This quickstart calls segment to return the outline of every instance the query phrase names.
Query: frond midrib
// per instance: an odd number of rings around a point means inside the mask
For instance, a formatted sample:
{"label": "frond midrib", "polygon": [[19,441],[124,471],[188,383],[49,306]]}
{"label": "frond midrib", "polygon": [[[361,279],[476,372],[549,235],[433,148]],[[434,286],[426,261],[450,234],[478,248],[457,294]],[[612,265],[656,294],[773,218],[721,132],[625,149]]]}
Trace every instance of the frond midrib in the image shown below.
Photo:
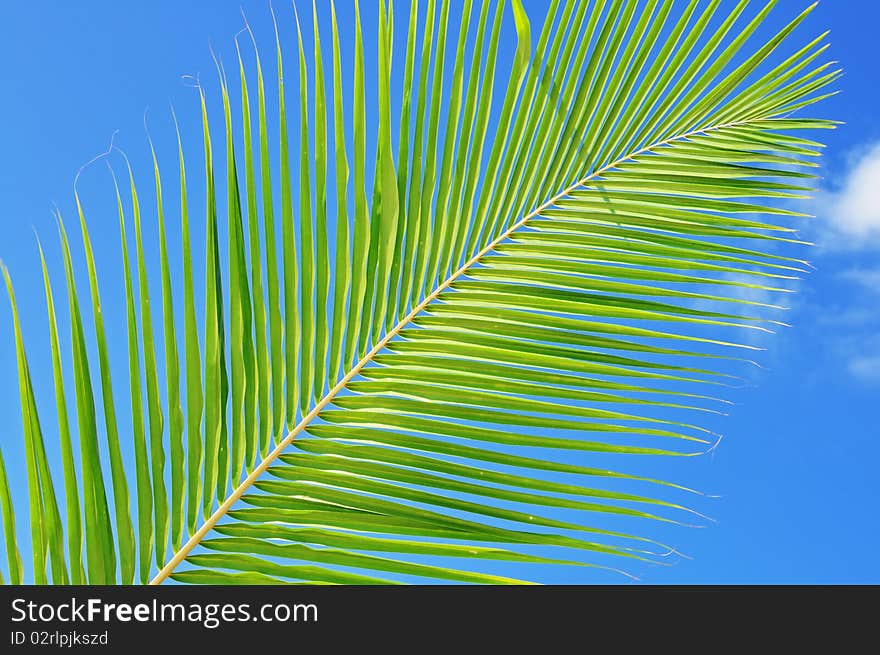
{"label": "frond midrib", "polygon": [[753,122],[772,120],[775,116],[760,116],[700,128],[656,142],[625,155],[580,179],[523,217],[489,243],[442,282],[391,329],[333,386],[242,482],[232,492],[179,550],[173,556],[148,584],[153,585],[162,584],[178,566],[228,512],[231,508],[293,441],[348,384],[393,339],[438,297],[480,260],[531,220],[566,196],[607,172],[640,155],[689,138],[729,128],[747,125]]}

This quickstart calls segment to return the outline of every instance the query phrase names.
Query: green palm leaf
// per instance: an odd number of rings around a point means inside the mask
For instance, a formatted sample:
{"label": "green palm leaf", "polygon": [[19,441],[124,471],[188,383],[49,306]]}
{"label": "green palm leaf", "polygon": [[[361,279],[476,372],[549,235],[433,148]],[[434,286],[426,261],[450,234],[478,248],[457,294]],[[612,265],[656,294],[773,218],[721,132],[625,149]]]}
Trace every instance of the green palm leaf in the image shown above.
{"label": "green palm leaf", "polygon": [[[23,335],[14,310],[16,354],[23,418],[34,582],[108,583],[132,581],[214,583],[385,583],[416,580],[511,584],[538,577],[541,564],[608,568],[662,560],[674,550],[656,540],[657,527],[704,520],[690,505],[698,494],[684,485],[639,474],[628,462],[701,455],[719,440],[704,420],[723,412],[727,388],[739,384],[733,369],[756,350],[749,336],[778,326],[776,301],[805,270],[792,202],[808,194],[821,144],[797,135],[835,126],[797,113],[825,96],[840,72],[818,61],[826,49],[824,34],[789,54],[783,52],[812,6],[763,41],[756,38],[776,2],[751,13],[745,0],[723,11],[720,1],[553,0],[538,31],[519,0],[412,1],[398,65],[393,4],[378,0],[375,61],[367,57],[359,3],[354,2],[354,34],[342,34],[331,2],[329,39],[321,37],[324,15],[312,4],[312,48],[297,15],[297,77],[283,78],[282,36],[292,29],[275,23],[277,98],[270,98],[259,54],[251,63],[236,41],[241,114],[232,111],[232,86],[218,62],[223,118],[209,116],[205,88],[198,88],[205,169],[205,261],[195,262],[184,141],[178,131],[182,281],[172,279],[173,238],[163,203],[159,153],[152,151],[159,240],[158,263],[145,248],[135,172],[128,168],[135,251],[129,252],[124,204],[117,191],[123,273],[97,271],[78,197],[101,385],[97,396],[70,248],[60,217],[72,350],[69,363],[61,351],[52,285],[44,267],[65,511],[60,512]],[[119,425],[99,284],[124,284],[132,423]],[[10,582],[23,581],[12,497],[0,457],[0,501]],[[64,370],[72,364],[77,430],[68,415]],[[490,562],[520,562],[518,579],[497,576]],[[340,41],[353,39],[353,74],[347,78]],[[223,138],[226,173],[215,171],[214,142]],[[136,528],[129,514],[129,475],[136,491]],[[198,267],[204,265],[204,299],[195,296]],[[506,58],[502,40],[515,34],[517,48]],[[161,304],[151,304],[149,284],[160,283]],[[277,101],[278,125],[271,125],[267,107]],[[105,439],[99,439],[98,411],[103,411]],[[298,102],[285,96],[293,78]]]}

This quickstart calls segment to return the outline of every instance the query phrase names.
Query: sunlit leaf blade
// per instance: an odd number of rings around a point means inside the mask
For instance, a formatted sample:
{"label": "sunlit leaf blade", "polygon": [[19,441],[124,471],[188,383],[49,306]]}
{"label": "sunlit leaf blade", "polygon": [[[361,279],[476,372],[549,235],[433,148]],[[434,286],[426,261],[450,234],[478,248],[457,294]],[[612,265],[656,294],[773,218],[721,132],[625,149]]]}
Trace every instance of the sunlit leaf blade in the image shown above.
{"label": "sunlit leaf blade", "polygon": [[[62,364],[62,353],[58,333],[58,323],[55,310],[55,300],[42,246],[38,240],[46,299],[51,347],[56,408],[58,416],[58,433],[61,450],[64,484],[64,493],[66,508],[65,517],[68,549],[67,558],[69,563],[70,581],[74,585],[85,584],[86,578],[82,563],[82,544],[83,540],[80,498],[69,418]],[[20,564],[19,569],[14,575],[20,581]],[[10,505],[9,512],[12,517],[12,509]],[[10,571],[12,571],[12,564],[10,559]],[[14,530],[9,525],[8,530]]]}
{"label": "sunlit leaf blade", "polygon": [[[300,277],[297,253],[298,249],[293,212],[292,185],[289,156],[289,146],[281,44],[278,26],[273,12],[276,42],[279,137],[281,220],[282,230],[282,262],[283,270],[282,283],[284,306],[284,334],[286,427],[291,427],[295,422],[299,400],[298,384],[301,343],[301,332],[298,281]],[[276,426],[276,433],[281,432],[282,426]]]}
{"label": "sunlit leaf blade", "polygon": [[69,244],[63,224],[59,215],[58,219],[67,287],[74,377],[82,476],[87,570],[89,584],[111,584],[116,578],[116,553],[113,542],[112,527],[100,457],[94,394],[77,290]]}
{"label": "sunlit leaf blade", "polygon": [[243,537],[230,537],[206,540],[202,545],[209,549],[227,553],[254,554],[318,562],[323,564],[347,566],[357,568],[420,576],[437,579],[473,583],[508,584],[522,582],[508,578],[412,563],[383,557],[382,558],[338,549],[325,548],[317,549],[299,544],[283,544]]}
{"label": "sunlit leaf blade", "polygon": [[315,310],[317,293],[316,250],[318,251],[316,231],[316,217],[312,210],[311,154],[310,145],[310,118],[308,106],[308,70],[298,14],[296,18],[299,61],[299,178],[299,235],[301,260],[300,265],[300,300],[301,342],[298,348],[300,360],[299,384],[299,406],[303,415],[307,414],[312,397],[315,363],[319,355],[315,349],[317,319]]}
{"label": "sunlit leaf blade", "polygon": [[332,387],[341,374],[341,369],[344,361],[350,362],[351,358],[344,359],[346,316],[347,303],[351,287],[352,267],[350,245],[350,222],[348,208],[349,168],[346,149],[340,44],[335,4],[331,2],[333,37],[333,112],[335,159],[336,216],[335,226],[336,232],[335,259],[333,281],[333,303],[331,336],[328,369],[329,376],[328,385]]}
{"label": "sunlit leaf blade", "polygon": [[[455,426],[428,419],[417,418],[400,415],[387,422],[379,415],[364,411],[361,416],[355,418],[353,411],[344,414],[352,423],[351,427],[340,427],[332,425],[316,425],[310,428],[309,434],[322,439],[336,439],[348,442],[384,445],[419,452],[429,452],[535,470],[542,470],[594,476],[648,481],[660,484],[665,483],[607,470],[587,467],[568,463],[524,457],[486,448],[480,448],[448,440],[431,439],[417,435],[448,436],[491,443],[571,450],[593,450],[591,442],[568,438],[556,439],[552,437],[527,435],[461,425]],[[303,440],[296,447],[301,450],[322,452],[334,447]],[[659,504],[667,503],[639,496],[628,499]],[[530,479],[530,485],[545,488],[548,482]],[[362,424],[389,427],[389,430],[357,427]],[[328,421],[333,422],[332,411],[324,415]],[[603,493],[598,490],[591,489],[591,495]],[[403,433],[394,431],[397,427],[407,431]],[[438,467],[442,462],[435,461]]]}
{"label": "sunlit leaf blade", "polygon": [[347,370],[351,366],[356,355],[360,358],[365,352],[367,337],[364,330],[369,321],[371,304],[367,303],[368,294],[372,291],[368,286],[368,256],[370,248],[371,234],[366,195],[366,136],[364,58],[359,0],[355,0],[355,42],[353,102],[353,167],[354,221],[352,239],[352,282],[346,330],[346,344],[343,368]]}
{"label": "sunlit leaf blade", "polygon": [[[330,268],[330,261],[328,238],[327,203],[328,113],[321,42],[318,24],[318,14],[316,2],[312,2],[314,42],[314,155],[315,177],[315,228],[316,258],[315,305],[316,309],[329,308]],[[327,375],[329,339],[328,332],[328,311],[315,311],[315,335],[314,380],[312,396],[308,403],[317,402],[324,394]]]}
{"label": "sunlit leaf blade", "polygon": [[220,495],[219,488],[226,489],[226,472],[228,468],[228,452],[226,418],[228,391],[225,346],[223,287],[221,275],[212,147],[204,93],[200,92],[206,177],[206,251],[204,335],[204,400],[205,408],[204,467],[202,504],[204,517],[208,517],[212,511],[214,499]]}
{"label": "sunlit leaf blade", "polygon": [[[260,454],[264,457],[284,424],[284,383],[285,367],[283,345],[283,326],[281,298],[279,288],[277,250],[270,164],[268,129],[267,125],[265,87],[261,61],[253,34],[247,26],[254,45],[257,69],[259,143],[263,225],[263,236],[265,240],[265,258],[268,323],[269,336],[268,341],[270,369],[267,382],[261,389],[262,394],[269,394],[271,402],[271,418],[267,418],[265,429],[261,431]],[[254,282],[254,303],[256,320],[259,327],[258,308],[263,299]],[[251,254],[260,251],[252,237]],[[256,225],[256,214],[249,219]],[[246,98],[246,88],[241,91]],[[248,107],[247,103],[243,101],[243,106]],[[249,122],[245,129],[250,130]]]}
{"label": "sunlit leaf blade", "polygon": [[[401,317],[406,306],[403,288],[398,287],[402,278],[401,272],[408,220],[407,205],[407,186],[409,178],[411,143],[411,125],[416,45],[418,30],[419,2],[412,2],[410,6],[403,84],[403,96],[401,100],[400,121],[398,141],[397,204],[398,212],[395,239],[395,245],[390,264],[388,293],[390,306],[390,310],[386,312],[384,329],[388,332]],[[389,53],[393,53],[393,43],[388,48]]]}
{"label": "sunlit leaf blade", "polygon": [[284,580],[272,577],[259,573],[229,573],[213,570],[193,569],[174,573],[172,579],[179,582],[205,585],[210,584],[274,585],[287,584]]}
{"label": "sunlit leaf blade", "polygon": [[[302,582],[332,584],[391,584],[387,580],[311,566],[289,566],[258,559],[245,554],[210,553],[191,557],[189,561],[192,565],[243,572],[239,574],[250,584],[260,584],[258,575],[267,581],[262,584],[284,584],[286,578]],[[198,571],[203,575],[208,571]]]}
{"label": "sunlit leaf blade", "polygon": [[[449,232],[444,238],[439,271],[440,279],[444,279],[452,273],[451,266],[460,258],[467,232],[467,224],[455,218],[461,215],[469,216],[472,212],[478,177],[481,169],[494,88],[494,77],[504,5],[498,2],[494,13],[489,44],[483,63],[478,57],[473,57],[469,77],[463,124],[474,125],[474,130],[462,137],[459,145],[455,168],[456,181],[451,200],[453,204],[448,213],[451,217]],[[474,52],[483,52],[489,7],[489,3],[484,3],[480,15],[478,33]],[[484,66],[481,80],[480,76],[480,63]]]}
{"label": "sunlit leaf blade", "polygon": [[114,177],[121,246],[126,312],[129,381],[131,406],[131,424],[136,480],[138,525],[137,532],[139,561],[138,570],[141,583],[149,579],[152,559],[154,534],[153,511],[153,494],[149,452],[147,441],[142,392],[139,334],[133,276],[130,258],[125,217],[121,196]]}
{"label": "sunlit leaf blade", "polygon": [[113,493],[114,510],[121,578],[123,584],[131,584],[134,576],[135,556],[134,536],[129,507],[129,489],[123,462],[114,400],[106,332],[98,284],[98,277],[93,252],[84,214],[77,194],[76,198],[90,287],[96,339],[97,343],[102,396],[101,396],[106,434],[107,450],[109,455]]}
{"label": "sunlit leaf blade", "polygon": [[162,304],[162,327],[166,384],[171,484],[170,517],[171,547],[175,551],[181,546],[185,516],[185,498],[184,494],[185,474],[185,453],[183,444],[184,416],[181,403],[180,380],[180,367],[177,336],[174,320],[175,316],[168,246],[160,170],[152,140],[148,138],[150,142],[153,170],[155,182]]}
{"label": "sunlit leaf blade", "polygon": [[3,456],[0,451],[0,515],[2,519],[7,566],[10,584],[17,585],[22,583],[23,577],[23,567],[17,541],[14,508]]}
{"label": "sunlit leaf blade", "polygon": [[202,492],[200,484],[204,454],[202,441],[201,424],[203,413],[203,400],[201,355],[196,313],[196,301],[194,289],[194,260],[191,241],[185,165],[183,147],[175,114],[175,128],[178,139],[178,160],[180,191],[181,237],[184,296],[184,332],[186,395],[186,473],[185,477],[187,501],[186,510],[186,528],[191,534],[195,529]]}
{"label": "sunlit leaf blade", "polygon": [[415,135],[409,174],[409,189],[406,207],[403,259],[408,265],[402,266],[400,289],[400,306],[396,320],[401,320],[407,313],[406,309],[412,305],[415,291],[414,268],[412,264],[416,256],[417,244],[424,242],[423,235],[426,230],[422,223],[422,178],[424,163],[424,127],[427,115],[428,93],[436,18],[436,0],[428,0],[424,25],[420,58],[421,64],[418,77],[418,88],[416,92],[414,80],[412,93],[417,97],[414,128]]}
{"label": "sunlit leaf blade", "polygon": [[456,544],[449,544],[377,538],[318,529],[300,528],[292,528],[279,525],[256,525],[244,523],[224,525],[217,531],[223,535],[267,539],[282,539],[293,542],[317,544],[359,550],[407,553],[411,554],[456,557],[471,557],[540,563],[560,563],[550,559],[526,555],[505,549],[478,547]]}
{"label": "sunlit leaf blade", "polygon": [[257,413],[256,402],[259,380],[256,375],[254,351],[251,299],[244,226],[232,129],[232,116],[225,73],[221,70],[221,78],[226,139],[227,230],[228,234],[229,296],[229,336],[231,391],[231,442],[229,448],[229,471],[218,472],[218,501],[227,493],[225,481],[227,476],[232,487],[236,486],[241,478],[243,471],[250,468],[246,456],[255,454],[257,442]]}
{"label": "sunlit leaf blade", "polygon": [[264,295],[262,253],[258,215],[257,194],[251,127],[250,102],[244,66],[240,51],[237,50],[239,62],[244,146],[244,161],[247,208],[246,216],[250,274],[250,298],[252,302],[253,340],[253,355],[255,370],[252,383],[248,386],[253,396],[250,407],[254,407],[253,424],[246,443],[245,462],[248,474],[253,468],[257,452],[267,447],[272,435],[272,420],[270,404],[271,382],[269,347],[267,341],[267,322]]}
{"label": "sunlit leaf blade", "polygon": [[[19,383],[19,391],[24,431],[27,468],[28,494],[31,513],[31,529],[35,578],[36,584],[45,584],[49,581],[45,571],[46,561],[50,562],[51,580],[54,584],[67,584],[69,579],[63,551],[63,529],[47,458],[31,375],[23,338],[15,296],[8,270],[2,265],[2,270],[9,295],[13,316]],[[5,518],[8,511],[10,521],[13,516],[11,509],[4,508],[4,526],[8,525]],[[17,558],[18,554],[7,551],[12,571],[12,560]],[[8,491],[4,466],[3,482]],[[16,568],[20,569],[20,563],[16,562]]]}
{"label": "sunlit leaf blade", "polygon": [[164,415],[159,389],[159,377],[156,359],[156,352],[146,256],[143,242],[139,202],[133,172],[129,166],[129,177],[133,220],[135,232],[135,257],[138,283],[141,335],[147,408],[150,462],[154,505],[154,525],[156,561],[157,565],[164,561],[167,552],[170,520],[165,479]]}
{"label": "sunlit leaf blade", "polygon": [[[432,84],[431,88],[428,115],[425,154],[426,161],[424,165],[419,197],[410,199],[410,202],[420,202],[418,235],[414,254],[413,291],[410,301],[413,305],[425,295],[429,269],[432,238],[432,224],[435,218],[432,203],[437,185],[438,137],[443,91],[450,4],[450,0],[442,0],[439,15],[436,41],[433,54]],[[468,28],[463,22],[458,32],[463,33]]]}
{"label": "sunlit leaf blade", "polygon": [[398,283],[391,279],[392,258],[396,249],[397,227],[399,219],[399,192],[394,161],[391,120],[391,55],[393,35],[390,18],[386,19],[386,9],[384,0],[380,0],[378,52],[379,68],[379,131],[377,147],[376,175],[373,186],[373,194],[371,226],[379,226],[371,235],[371,260],[375,251],[374,264],[368,263],[368,286],[372,286],[373,270],[375,277],[375,303],[372,309],[371,333],[376,341],[382,332],[387,315],[393,315],[393,307],[388,313],[389,299],[395,297]]}

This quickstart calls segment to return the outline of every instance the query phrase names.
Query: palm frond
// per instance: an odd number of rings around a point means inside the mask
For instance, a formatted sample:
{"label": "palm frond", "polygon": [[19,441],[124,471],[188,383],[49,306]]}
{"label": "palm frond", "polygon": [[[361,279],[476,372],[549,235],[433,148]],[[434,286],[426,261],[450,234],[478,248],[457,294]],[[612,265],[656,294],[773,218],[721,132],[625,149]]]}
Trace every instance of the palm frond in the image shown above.
{"label": "palm frond", "polygon": [[[757,38],[776,2],[752,12],[744,0],[723,13],[720,1],[552,0],[538,30],[519,0],[427,0],[396,16],[392,3],[378,0],[375,68],[369,68],[359,4],[354,2],[353,34],[342,33],[331,2],[329,35],[314,1],[311,23],[296,16],[296,76],[284,78],[282,35],[293,31],[275,22],[275,80],[264,78],[263,59],[236,46],[239,94],[218,62],[222,116],[209,115],[205,87],[198,87],[205,178],[204,279],[198,278],[184,139],[178,130],[179,213],[164,206],[160,154],[151,145],[156,222],[141,220],[136,173],[129,167],[129,212],[117,186],[122,270],[97,270],[83,208],[76,196],[91,296],[91,318],[82,314],[71,249],[59,214],[72,352],[61,352],[51,279],[43,261],[65,512],[59,506],[9,273],[24,433],[34,582],[165,582],[276,584],[294,582],[369,584],[419,580],[515,584],[547,564],[607,568],[661,561],[674,550],[658,539],[659,527],[701,521],[688,486],[652,477],[627,461],[694,457],[712,449],[719,438],[708,419],[721,412],[736,369],[756,349],[749,336],[778,326],[776,301],[806,269],[793,201],[808,195],[821,145],[802,136],[835,124],[798,113],[825,96],[840,72],[821,61],[826,34],[780,56],[813,5],[763,41]],[[117,279],[124,288],[128,363],[114,369],[99,289]],[[10,582],[23,581],[11,493],[0,457],[0,499]],[[112,373],[129,376],[131,425],[120,425]],[[65,368],[73,366],[76,425],[68,415]],[[341,40],[353,43],[353,75],[345,77]],[[522,563],[517,580],[500,575],[493,562]],[[144,229],[159,232],[159,257],[144,248]],[[98,369],[90,359],[88,319],[94,324]],[[395,49],[395,21],[406,26],[405,47]],[[222,141],[226,171],[216,170],[214,147]],[[161,303],[149,296],[153,278],[161,287]],[[183,279],[174,279],[174,255],[181,257]],[[286,102],[290,84],[298,85],[298,102]],[[180,247],[170,227],[180,218]]]}

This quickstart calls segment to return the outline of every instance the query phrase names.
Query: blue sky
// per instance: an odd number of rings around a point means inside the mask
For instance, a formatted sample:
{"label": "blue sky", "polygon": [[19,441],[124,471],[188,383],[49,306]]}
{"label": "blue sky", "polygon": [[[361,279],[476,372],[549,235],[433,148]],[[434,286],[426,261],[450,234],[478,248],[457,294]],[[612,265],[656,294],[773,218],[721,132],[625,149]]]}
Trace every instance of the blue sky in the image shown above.
{"label": "blue sky", "polygon": [[[719,521],[707,529],[678,531],[675,544],[694,558],[670,567],[639,571],[646,583],[785,583],[880,582],[880,568],[872,549],[880,535],[878,524],[880,437],[876,412],[880,395],[880,189],[880,76],[871,26],[880,24],[880,4],[868,0],[824,1],[808,21],[801,38],[831,28],[831,56],[845,68],[839,94],[812,112],[847,123],[835,132],[821,135],[828,145],[820,191],[811,208],[818,217],[803,229],[802,236],[819,244],[808,256],[817,269],[802,282],[785,320],[793,324],[765,343],[761,372],[753,374],[754,386],[735,392],[735,407],[722,426],[726,439],[712,456],[689,461],[681,471],[688,483],[722,497],[702,508]],[[112,132],[142,172],[148,171],[142,116],[148,106],[154,140],[173,157],[174,136],[167,110],[170,101],[179,109],[183,131],[199,141],[194,91],[180,77],[195,73],[215,82],[210,43],[233,70],[232,36],[243,27],[238,2],[187,1],[61,3],[9,0],[0,11],[6,30],[0,45],[0,83],[5,101],[0,106],[4,160],[0,180],[0,255],[15,279],[25,329],[43,340],[45,315],[33,229],[46,241],[52,269],[60,273],[51,208],[56,202],[72,221],[72,183],[77,169],[107,146]],[[7,466],[23,461],[9,312],[5,297],[0,305],[0,432]],[[117,256],[116,218],[106,201],[91,219],[98,259]],[[242,2],[267,55],[272,42],[267,1]],[[106,180],[91,170],[82,179],[84,198],[107,192]],[[799,0],[783,0],[769,29],[807,5]],[[49,358],[38,342],[29,346],[34,371],[49,372]],[[121,310],[121,288],[103,290],[105,305]],[[51,398],[51,378],[36,376],[39,397]],[[116,338],[113,356],[124,362],[124,340]],[[542,1],[525,2],[533,17],[540,16]],[[340,13],[343,32],[350,31],[350,16]],[[11,471],[13,479],[24,490],[20,471]],[[565,583],[567,573],[562,572],[548,581]]]}

